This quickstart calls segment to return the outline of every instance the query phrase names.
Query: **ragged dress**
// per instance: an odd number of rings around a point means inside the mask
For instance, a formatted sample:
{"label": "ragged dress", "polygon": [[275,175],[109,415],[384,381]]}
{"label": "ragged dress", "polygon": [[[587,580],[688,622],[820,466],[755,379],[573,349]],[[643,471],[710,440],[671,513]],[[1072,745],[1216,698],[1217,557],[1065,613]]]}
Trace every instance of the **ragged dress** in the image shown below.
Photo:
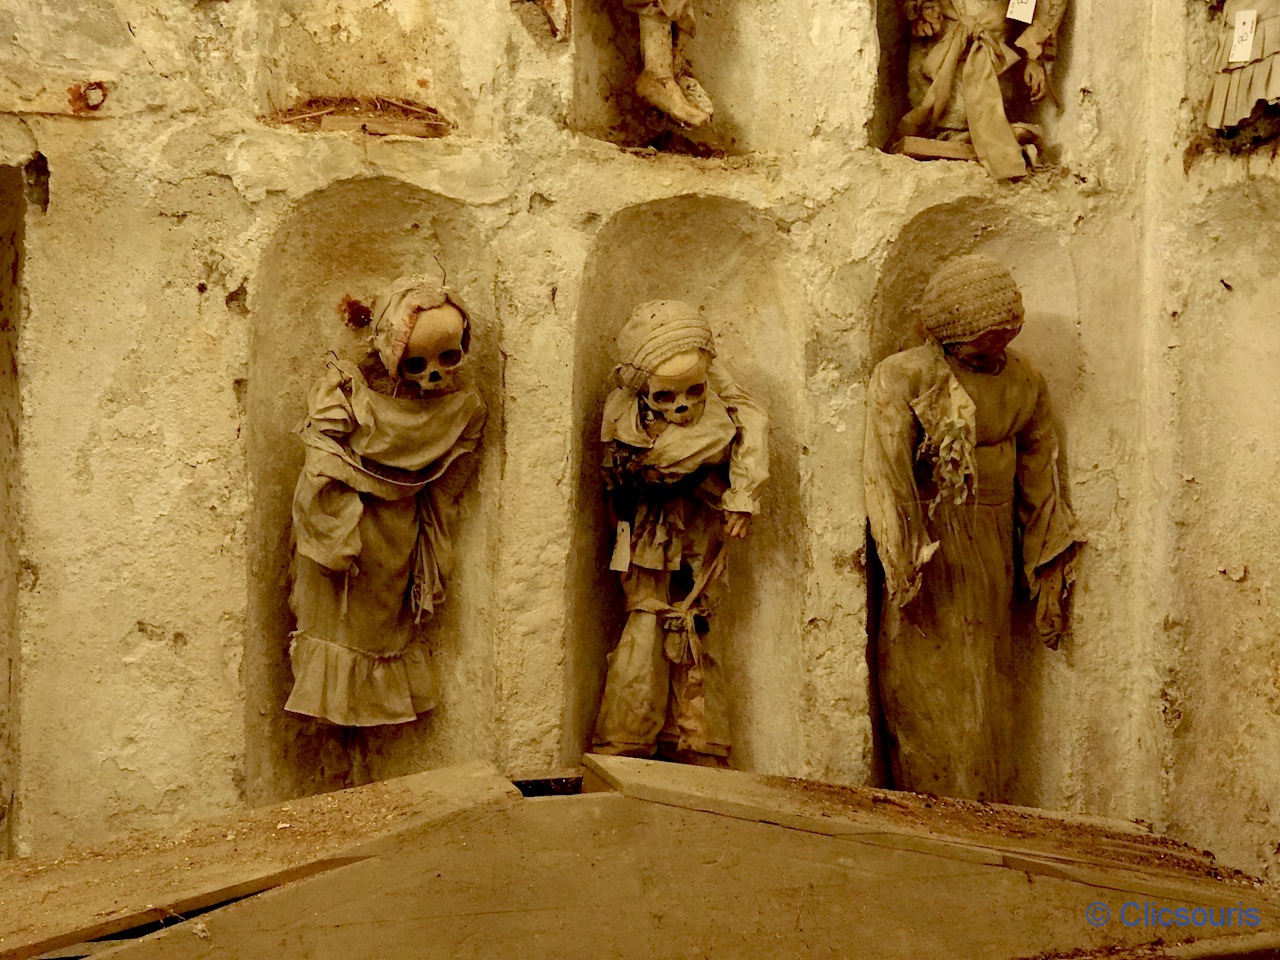
{"label": "ragged dress", "polygon": [[373,391],[355,365],[334,361],[312,391],[302,434],[307,454],[293,500],[295,551],[290,604],[298,622],[289,647],[295,681],[285,709],[345,726],[367,726],[407,722],[436,706],[436,685],[422,646],[413,642],[418,627],[444,599],[444,581],[452,565],[452,528],[457,498],[472,471],[486,416],[486,406],[473,387],[426,398],[394,397]]}
{"label": "ragged dress", "polygon": [[[1013,772],[1009,763],[1012,617],[1016,576],[1035,586],[1039,571],[1079,541],[1076,523],[1058,488],[1058,441],[1045,380],[1026,359],[1008,350],[1003,368],[992,374],[974,373],[931,344],[899,353],[878,364],[870,383],[864,463],[867,511],[886,581],[878,650],[880,697],[888,731],[893,780],[896,788],[969,799],[1004,800]],[[939,477],[949,475],[957,482],[939,493]]]}
{"label": "ragged dress", "polygon": [[596,752],[651,757],[660,743],[666,754],[690,753],[725,758],[730,748],[721,664],[714,636],[704,631],[710,608],[705,595],[684,612],[678,602],[704,571],[722,541],[725,511],[755,513],[759,490],[768,477],[767,416],[715,360],[709,369],[706,408],[696,425],[668,426],[655,440],[646,433],[636,392],[618,387],[607,400],[603,422],[606,486],[618,522],[612,567],[621,577],[628,617],[621,639],[609,655],[606,686],[593,738]]}

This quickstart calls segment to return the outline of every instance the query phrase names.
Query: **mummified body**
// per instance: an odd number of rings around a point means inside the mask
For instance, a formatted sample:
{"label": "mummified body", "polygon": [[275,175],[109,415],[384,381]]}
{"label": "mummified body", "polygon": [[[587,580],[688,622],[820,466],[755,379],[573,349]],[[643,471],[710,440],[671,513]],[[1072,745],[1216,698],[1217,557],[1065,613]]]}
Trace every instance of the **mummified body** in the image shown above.
{"label": "mummified body", "polygon": [[1037,139],[1039,131],[1029,124],[1014,122],[1018,104],[1038,102],[1053,92],[1047,66],[1055,57],[1057,37],[1068,0],[1037,0],[1031,23],[1010,19],[1011,0],[904,0],[913,38],[909,62],[909,98],[912,110],[899,123],[899,136],[970,140],[977,155],[993,176],[1004,179],[1024,176],[1027,170],[1020,144]]}
{"label": "mummified body", "polygon": [[767,478],[767,417],[715,358],[712,331],[695,309],[677,301],[656,301],[639,306],[618,337],[617,385],[607,399],[602,427],[606,491],[617,526],[611,569],[620,574],[628,615],[621,639],[609,656],[606,684],[594,736],[596,752],[645,757],[660,755],[687,762],[725,765],[730,750],[719,654],[709,623],[714,585],[724,572],[726,539],[747,537],[758,504],[756,495]]}
{"label": "mummified body", "polygon": [[1021,328],[1023,311],[1019,290],[1004,267],[981,256],[950,260],[929,282],[922,304],[923,320],[933,342],[890,357],[877,366],[870,384],[864,470],[870,527],[886,578],[877,660],[894,787],[970,799],[1003,800],[1010,782],[1011,648],[1015,580],[1023,576],[1037,605],[1037,625],[1043,641],[1055,648],[1063,630],[1071,561],[1081,537],[1059,489],[1057,437],[1045,381],[1026,359],[1005,348]]}
{"label": "mummified body", "polygon": [[704,125],[711,119],[714,109],[711,100],[693,74],[687,56],[687,44],[696,31],[695,0],[621,0],[622,6],[638,15],[641,51],[643,67],[636,83],[636,91],[644,100],[684,126],[694,128]]}
{"label": "mummified body", "polygon": [[416,633],[444,599],[444,581],[452,562],[451,530],[458,497],[473,469],[487,410],[477,391],[459,380],[469,346],[469,322],[439,283],[403,278],[373,304],[374,346],[362,364],[333,360],[313,389],[302,433],[307,455],[293,500],[293,526],[296,543],[290,604],[298,622],[289,647],[295,682],[285,709],[347,727],[362,727],[407,722],[436,706],[435,681]]}

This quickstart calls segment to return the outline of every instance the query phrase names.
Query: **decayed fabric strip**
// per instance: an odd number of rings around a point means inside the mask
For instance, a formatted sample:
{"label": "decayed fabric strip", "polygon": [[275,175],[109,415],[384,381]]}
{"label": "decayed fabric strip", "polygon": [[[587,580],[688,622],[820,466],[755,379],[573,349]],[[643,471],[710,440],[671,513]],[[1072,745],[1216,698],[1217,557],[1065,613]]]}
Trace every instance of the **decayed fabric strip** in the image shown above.
{"label": "decayed fabric strip", "polygon": [[485,420],[485,405],[472,388],[425,399],[389,397],[369,389],[356,366],[336,361],[313,390],[302,434],[307,453],[293,505],[296,546],[290,602],[298,623],[289,649],[296,679],[285,709],[350,727],[407,722],[435,706],[436,688],[424,652],[415,643],[416,625],[441,603],[452,554],[453,498],[442,491],[459,487],[457,473],[471,471]]}
{"label": "decayed fabric strip", "polygon": [[[1222,17],[1223,23],[1214,64],[1217,71],[1208,104],[1206,122],[1211,128],[1222,129],[1238,126],[1250,116],[1258,102],[1280,103],[1280,0],[1227,0]],[[1252,52],[1247,62],[1231,63],[1230,58],[1236,15],[1242,10],[1256,10],[1258,19]]]}

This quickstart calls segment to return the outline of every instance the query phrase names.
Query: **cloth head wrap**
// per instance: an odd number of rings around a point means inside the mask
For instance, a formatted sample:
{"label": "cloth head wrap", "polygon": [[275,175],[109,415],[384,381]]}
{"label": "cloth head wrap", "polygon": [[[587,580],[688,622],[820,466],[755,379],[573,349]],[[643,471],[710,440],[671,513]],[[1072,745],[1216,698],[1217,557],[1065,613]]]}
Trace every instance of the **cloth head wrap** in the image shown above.
{"label": "cloth head wrap", "polygon": [[988,257],[974,254],[951,259],[935,272],[927,285],[919,305],[921,320],[929,335],[940,344],[967,342],[991,330],[1019,330],[1023,324],[1024,310],[1020,292],[1010,272],[1000,263]]}
{"label": "cloth head wrap", "polygon": [[[432,309],[450,302],[464,314],[464,331],[469,324],[465,310],[446,287],[441,278],[420,276],[398,278],[382,293],[375,298],[371,306],[373,329],[373,345],[390,376],[398,379],[400,362],[406,350],[420,311]],[[464,332],[464,351],[468,339]]]}
{"label": "cloth head wrap", "polygon": [[618,364],[615,373],[619,386],[638,393],[657,367],[678,354],[696,349],[714,356],[714,338],[710,327],[696,308],[682,301],[656,300],[638,306],[618,335],[616,342]]}

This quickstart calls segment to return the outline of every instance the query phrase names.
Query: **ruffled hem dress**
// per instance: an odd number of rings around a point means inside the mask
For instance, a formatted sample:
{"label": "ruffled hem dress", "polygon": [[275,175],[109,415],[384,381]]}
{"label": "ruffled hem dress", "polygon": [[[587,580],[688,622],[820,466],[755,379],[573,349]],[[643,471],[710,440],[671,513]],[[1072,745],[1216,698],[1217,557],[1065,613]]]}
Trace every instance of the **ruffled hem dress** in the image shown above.
{"label": "ruffled hem dress", "polygon": [[[1238,126],[1250,117],[1258,102],[1280,103],[1280,0],[1227,0],[1223,14],[1223,28],[1214,62],[1216,73],[1207,111],[1206,123],[1212,128],[1224,129]],[[1236,14],[1244,10],[1257,10],[1257,24],[1252,50],[1246,62],[1230,63]]]}
{"label": "ruffled hem dress", "polygon": [[472,387],[424,399],[390,397],[372,390],[354,365],[335,361],[313,390],[302,435],[307,455],[293,501],[295,548],[290,604],[297,621],[289,648],[294,682],[285,710],[342,725],[359,727],[408,722],[436,706],[436,683],[425,649],[415,641],[419,627],[445,599],[445,579],[452,565],[451,533],[458,494],[473,467],[486,416],[485,404]]}

